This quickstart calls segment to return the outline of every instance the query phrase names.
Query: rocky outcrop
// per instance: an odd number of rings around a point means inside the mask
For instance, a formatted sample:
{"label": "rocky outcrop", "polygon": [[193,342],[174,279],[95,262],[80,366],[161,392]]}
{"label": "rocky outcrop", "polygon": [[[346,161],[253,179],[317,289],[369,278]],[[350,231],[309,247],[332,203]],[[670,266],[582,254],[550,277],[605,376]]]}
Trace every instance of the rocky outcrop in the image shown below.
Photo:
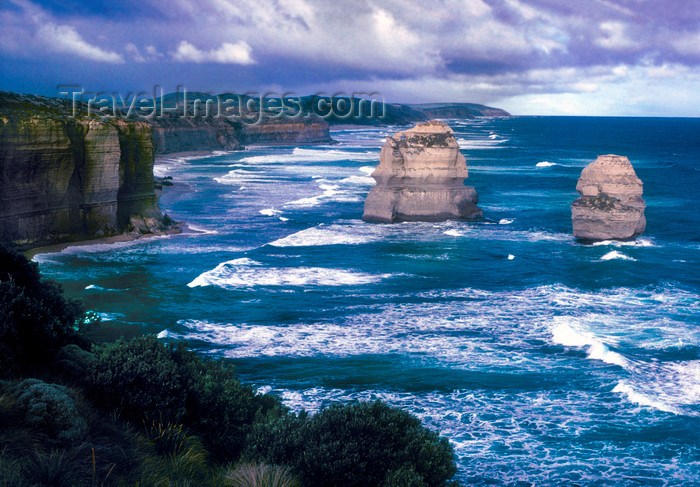
{"label": "rocky outcrop", "polygon": [[144,122],[104,121],[88,117],[68,117],[64,108],[47,98],[0,93],[0,240],[13,242],[27,247],[113,235],[131,230],[138,231],[130,222],[135,218],[149,220],[150,232],[166,230],[153,187],[153,153],[151,124]]}
{"label": "rocky outcrop", "polygon": [[464,181],[468,176],[466,161],[449,126],[437,121],[418,123],[414,128],[389,136],[380,154],[380,164],[372,174],[377,184],[371,190],[365,202],[363,219],[372,222],[429,221],[452,219],[474,220],[482,217],[482,210],[476,206],[478,196],[474,188],[465,186]]}
{"label": "rocky outcrop", "polygon": [[581,195],[571,206],[574,237],[585,242],[608,240],[626,240],[633,239],[644,232],[646,224],[644,213],[645,203],[642,198],[643,184],[636,174],[627,157],[615,155],[602,155],[583,169],[576,188]]}

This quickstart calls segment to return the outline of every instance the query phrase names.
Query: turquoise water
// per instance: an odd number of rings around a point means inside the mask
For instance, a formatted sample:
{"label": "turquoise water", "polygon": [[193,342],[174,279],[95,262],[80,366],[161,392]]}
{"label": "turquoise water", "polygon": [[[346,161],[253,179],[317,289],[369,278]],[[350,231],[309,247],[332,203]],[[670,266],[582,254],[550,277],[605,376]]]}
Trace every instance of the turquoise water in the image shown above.
{"label": "turquoise water", "polygon": [[[160,197],[163,210],[193,227],[192,233],[123,244],[73,247],[61,253],[37,256],[43,273],[62,282],[68,292],[108,319],[171,339],[186,339],[195,349],[232,360],[244,380],[281,397],[291,408],[314,410],[336,401],[379,398],[408,410],[450,439],[458,456],[459,480],[478,485],[700,485],[700,226],[696,220],[700,203],[700,119],[522,117],[473,121],[450,121],[470,168],[468,184],[476,187],[486,220],[478,223],[453,222],[376,225],[359,220],[384,137],[395,129],[370,128],[332,132],[338,145],[311,147],[263,147],[206,157],[165,159],[155,168],[158,175],[172,175],[177,185]],[[648,231],[634,243],[577,244],[571,236],[569,204],[576,198],[576,179],[585,165],[606,152],[628,156],[645,185]]]}

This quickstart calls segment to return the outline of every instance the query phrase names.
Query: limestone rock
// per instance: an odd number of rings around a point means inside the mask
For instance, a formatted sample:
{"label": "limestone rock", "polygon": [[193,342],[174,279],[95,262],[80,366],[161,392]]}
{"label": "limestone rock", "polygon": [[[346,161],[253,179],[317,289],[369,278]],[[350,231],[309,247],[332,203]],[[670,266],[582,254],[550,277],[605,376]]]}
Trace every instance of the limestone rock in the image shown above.
{"label": "limestone rock", "polygon": [[476,206],[478,196],[474,188],[465,186],[464,181],[468,176],[466,161],[449,126],[436,120],[417,124],[414,128],[389,136],[380,154],[380,164],[372,174],[377,183],[371,190],[365,202],[363,219],[370,222],[433,221],[452,219],[474,220],[482,217],[482,210]]}
{"label": "limestone rock", "polygon": [[573,231],[574,237],[582,241],[621,240],[633,239],[644,232],[646,224],[644,213],[645,203],[642,198],[643,186],[627,157],[615,155],[602,155],[583,169],[576,188],[582,196],[571,204]]}
{"label": "limestone rock", "polygon": [[0,239],[28,247],[118,234],[123,231],[134,215],[157,220],[162,219],[153,185],[153,167],[154,159],[151,124],[146,122],[102,120],[92,117],[72,117],[69,110],[58,101],[43,97],[0,93]]}
{"label": "limestone rock", "polygon": [[153,144],[156,155],[179,152],[218,150],[242,150],[244,144],[293,145],[332,143],[328,123],[319,117],[274,118],[268,115],[264,116],[254,114],[243,118],[237,117],[229,119],[222,117],[186,117],[171,115],[155,118],[151,122],[153,126]]}

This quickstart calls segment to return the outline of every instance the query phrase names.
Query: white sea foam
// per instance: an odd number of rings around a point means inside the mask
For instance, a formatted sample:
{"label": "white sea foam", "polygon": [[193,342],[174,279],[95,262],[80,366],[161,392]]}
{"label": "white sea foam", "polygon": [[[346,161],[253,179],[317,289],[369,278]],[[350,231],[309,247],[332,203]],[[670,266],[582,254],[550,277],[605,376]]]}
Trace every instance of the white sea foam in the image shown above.
{"label": "white sea foam", "polygon": [[553,163],[548,161],[541,161],[536,164],[536,167],[549,167],[553,166],[558,165],[557,163]]}
{"label": "white sea foam", "polygon": [[514,220],[512,219],[508,219],[504,218],[504,219],[499,220],[498,224],[503,225],[507,225],[513,223]]}
{"label": "white sea foam", "polygon": [[613,260],[621,260],[636,261],[636,259],[618,251],[610,251],[601,257],[600,260],[604,261]]}
{"label": "white sea foam", "polygon": [[681,414],[681,411],[674,407],[664,402],[639,392],[626,380],[622,380],[613,388],[612,392],[623,394],[629,401],[643,406],[647,406],[658,410],[676,414]]}
{"label": "white sea foam", "polygon": [[212,151],[211,153],[203,154],[172,156],[161,156],[157,157],[154,163],[153,172],[154,176],[159,177],[164,177],[171,173],[173,169],[186,163],[191,160],[207,159],[224,155],[231,153],[227,151]]}
{"label": "white sea foam", "polygon": [[378,159],[378,153],[374,151],[356,151],[333,149],[320,149],[294,148],[290,153],[280,153],[277,150],[275,154],[245,157],[239,160],[240,163],[255,164],[283,164],[294,163],[317,162],[328,162],[348,160],[353,161],[364,161]]}
{"label": "white sea foam", "polygon": [[[660,409],[681,411],[685,414],[698,415],[696,405],[700,403],[700,368],[697,361],[667,364],[633,358],[625,352],[629,347],[640,348],[652,343],[654,348],[677,347],[681,337],[685,345],[700,346],[700,332],[680,322],[668,321],[667,316],[680,311],[700,317],[700,296],[671,287],[649,290],[622,288],[592,291],[579,290],[559,285],[549,285],[512,291],[491,292],[474,288],[435,290],[406,294],[410,301],[396,301],[396,294],[373,295],[374,303],[332,318],[280,325],[264,325],[244,323],[219,323],[194,320],[180,323],[172,332],[174,338],[199,339],[210,342],[213,348],[222,347],[222,353],[234,358],[269,356],[317,357],[322,356],[344,357],[369,355],[410,357],[414,360],[425,360],[431,367],[438,363],[455,370],[490,370],[501,367],[533,371],[543,371],[573,366],[589,373],[612,374],[616,368],[624,369],[624,379],[636,393],[661,404]],[[564,354],[541,354],[535,344],[545,341],[585,351],[585,358]],[[575,362],[579,360],[615,366],[601,373]],[[612,387],[595,392],[604,395],[610,393]],[[622,399],[633,401],[622,392]],[[582,391],[571,391],[574,397]],[[540,404],[548,404],[545,396]]]}
{"label": "white sea foam", "polygon": [[273,208],[267,208],[265,209],[259,210],[259,214],[266,216],[275,216],[283,212],[281,210],[277,210]]}
{"label": "white sea foam", "polygon": [[457,237],[464,236],[464,233],[459,231],[459,230],[454,229],[450,229],[445,231],[444,230],[443,234],[451,236],[455,236]]}
{"label": "white sea foam", "polygon": [[648,238],[639,238],[632,241],[625,241],[607,240],[595,242],[591,245],[596,246],[604,246],[627,247],[659,247],[652,239]]}
{"label": "white sea foam", "polygon": [[154,164],[153,169],[153,175],[156,177],[161,178],[167,176],[171,169],[171,164],[161,163],[159,164]]}
{"label": "white sea foam", "polygon": [[107,312],[96,312],[96,313],[100,318],[103,321],[115,321],[126,316],[125,314],[116,312],[111,313]]}
{"label": "white sea foam", "polygon": [[269,243],[268,245],[279,247],[323,246],[328,245],[356,245],[375,241],[379,239],[379,235],[368,233],[364,233],[355,226],[343,225],[329,225],[331,226],[314,227],[303,230]]}
{"label": "white sea foam", "polygon": [[624,368],[628,367],[629,361],[619,353],[610,350],[605,344],[595,341],[597,342],[592,343],[588,351],[588,358],[602,361],[609,364],[617,365]]}
{"label": "white sea foam", "polygon": [[311,267],[292,267],[282,268],[265,266],[259,262],[246,258],[242,258],[221,263],[215,268],[201,274],[187,285],[190,287],[216,286],[228,289],[253,287],[258,286],[273,286],[277,287],[294,286],[326,286],[361,285],[379,281],[392,276],[386,274],[376,275],[339,269]]}
{"label": "white sea foam", "polygon": [[695,360],[691,361],[663,363],[663,362],[638,364],[631,378],[619,381],[613,391],[625,395],[629,401],[673,414],[699,415],[697,407],[700,403],[700,361]]}
{"label": "white sea foam", "polygon": [[277,177],[264,171],[260,171],[236,168],[230,171],[224,176],[214,178],[215,181],[221,184],[232,185],[237,185],[257,183],[262,183],[277,179]]}
{"label": "white sea foam", "polygon": [[354,175],[343,179],[339,182],[345,183],[361,185],[371,185],[375,184],[375,180],[373,178],[366,176],[360,176]]}
{"label": "white sea foam", "polygon": [[507,258],[509,260],[514,260],[515,258],[516,257],[512,254],[509,254]]}
{"label": "white sea foam", "polygon": [[613,351],[599,338],[591,332],[585,331],[573,326],[569,323],[560,319],[555,319],[556,324],[552,330],[552,338],[555,343],[566,346],[572,347],[587,348],[588,358],[602,361],[609,364],[616,365],[625,368],[629,366],[629,361],[619,353]]}
{"label": "white sea foam", "polygon": [[[302,198],[285,203],[284,206],[301,207],[311,207],[318,206],[325,199],[334,199],[334,197],[340,193],[338,185],[323,183],[318,185],[320,189],[325,190],[322,194],[312,197],[308,197]],[[324,179],[319,181],[325,181]]]}
{"label": "white sea foam", "polygon": [[187,228],[195,232],[202,234],[210,234],[212,235],[220,233],[216,230],[205,228],[201,226],[189,223],[187,223]]}
{"label": "white sea foam", "polygon": [[93,284],[90,284],[84,288],[85,290],[90,291],[112,292],[118,292],[122,290],[118,289],[106,288]]}
{"label": "white sea foam", "polygon": [[493,149],[500,148],[502,143],[507,141],[503,139],[496,140],[487,138],[483,139],[466,139],[458,136],[457,141],[460,149]]}

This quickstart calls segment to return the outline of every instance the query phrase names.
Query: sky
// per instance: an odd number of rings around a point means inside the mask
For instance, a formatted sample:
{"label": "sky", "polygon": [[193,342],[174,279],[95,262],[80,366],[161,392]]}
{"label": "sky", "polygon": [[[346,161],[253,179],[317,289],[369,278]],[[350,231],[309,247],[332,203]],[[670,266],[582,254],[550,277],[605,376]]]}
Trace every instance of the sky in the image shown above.
{"label": "sky", "polygon": [[0,90],[59,96],[59,86],[72,85],[91,93],[108,92],[127,97],[129,93],[152,92],[156,86],[170,93],[180,86],[189,91],[247,93],[378,93],[385,101],[398,103],[475,102],[503,108],[517,115],[700,116],[700,0],[197,0],[48,1],[0,0]]}

